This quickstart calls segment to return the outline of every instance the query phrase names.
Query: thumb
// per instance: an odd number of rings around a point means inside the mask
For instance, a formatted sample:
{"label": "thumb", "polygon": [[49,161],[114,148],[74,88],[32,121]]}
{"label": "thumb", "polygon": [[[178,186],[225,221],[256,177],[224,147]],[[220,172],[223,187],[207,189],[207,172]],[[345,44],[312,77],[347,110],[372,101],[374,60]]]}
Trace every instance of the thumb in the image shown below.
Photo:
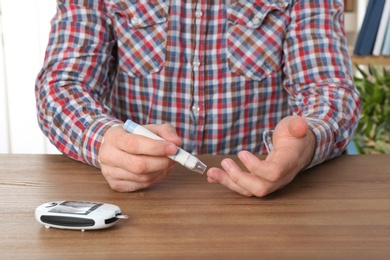
{"label": "thumb", "polygon": [[292,137],[301,138],[306,136],[308,131],[308,125],[307,121],[300,117],[296,116],[291,116],[293,117],[289,118],[288,125],[288,130],[290,134]]}

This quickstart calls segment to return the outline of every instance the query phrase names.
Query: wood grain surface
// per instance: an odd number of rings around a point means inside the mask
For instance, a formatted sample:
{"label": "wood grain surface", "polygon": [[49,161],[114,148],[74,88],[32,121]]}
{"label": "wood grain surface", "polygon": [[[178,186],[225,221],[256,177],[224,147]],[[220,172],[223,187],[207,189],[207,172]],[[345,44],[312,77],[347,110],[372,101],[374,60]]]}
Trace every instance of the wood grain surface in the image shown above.
{"label": "wood grain surface", "polygon": [[[303,172],[288,186],[264,198],[247,198],[216,184],[208,184],[206,176],[193,173],[178,164],[165,181],[145,190],[129,193],[119,193],[111,190],[99,170],[59,155],[0,155],[0,239],[0,259],[7,259],[390,259],[390,155],[345,155]],[[47,229],[36,221],[34,215],[35,208],[43,203],[57,200],[76,200],[99,201],[118,205],[130,219],[120,221],[109,229],[85,232],[55,229]],[[224,157],[220,156],[199,156],[209,166],[217,166]]]}

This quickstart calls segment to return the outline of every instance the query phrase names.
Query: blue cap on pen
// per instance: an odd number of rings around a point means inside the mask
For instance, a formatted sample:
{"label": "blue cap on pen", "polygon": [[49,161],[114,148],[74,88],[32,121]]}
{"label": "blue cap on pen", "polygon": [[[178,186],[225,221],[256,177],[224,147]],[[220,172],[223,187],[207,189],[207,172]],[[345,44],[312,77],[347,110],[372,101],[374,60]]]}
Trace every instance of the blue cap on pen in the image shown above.
{"label": "blue cap on pen", "polygon": [[139,125],[137,124],[131,120],[127,120],[124,125],[123,128],[127,131],[131,133],[134,133],[135,129],[135,128]]}

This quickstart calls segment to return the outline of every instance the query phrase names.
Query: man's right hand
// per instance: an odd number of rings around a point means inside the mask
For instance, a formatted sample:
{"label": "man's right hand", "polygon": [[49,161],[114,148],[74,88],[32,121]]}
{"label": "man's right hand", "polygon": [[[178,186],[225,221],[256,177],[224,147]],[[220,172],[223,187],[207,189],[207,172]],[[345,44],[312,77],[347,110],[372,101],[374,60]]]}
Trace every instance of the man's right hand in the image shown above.
{"label": "man's right hand", "polygon": [[126,132],[122,127],[113,127],[106,131],[103,144],[100,149],[99,156],[101,170],[108,183],[113,190],[121,192],[130,192],[149,187],[155,183],[162,181],[169,173],[175,162],[166,156],[177,154],[177,147],[181,146],[182,142],[173,126],[168,124],[162,125],[145,125],[144,127],[148,129],[167,141],[155,140],[142,136]]}

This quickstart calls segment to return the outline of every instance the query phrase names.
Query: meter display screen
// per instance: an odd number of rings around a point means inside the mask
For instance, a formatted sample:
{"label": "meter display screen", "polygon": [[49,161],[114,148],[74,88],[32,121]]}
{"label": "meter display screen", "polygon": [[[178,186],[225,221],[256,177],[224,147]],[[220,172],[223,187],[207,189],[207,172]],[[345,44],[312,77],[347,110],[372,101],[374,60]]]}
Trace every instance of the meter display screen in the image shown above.
{"label": "meter display screen", "polygon": [[49,212],[54,213],[62,213],[80,215],[87,215],[98,208],[104,204],[100,203],[90,202],[72,201],[65,201],[61,203],[56,205],[52,205],[54,206],[53,208],[49,210]]}

